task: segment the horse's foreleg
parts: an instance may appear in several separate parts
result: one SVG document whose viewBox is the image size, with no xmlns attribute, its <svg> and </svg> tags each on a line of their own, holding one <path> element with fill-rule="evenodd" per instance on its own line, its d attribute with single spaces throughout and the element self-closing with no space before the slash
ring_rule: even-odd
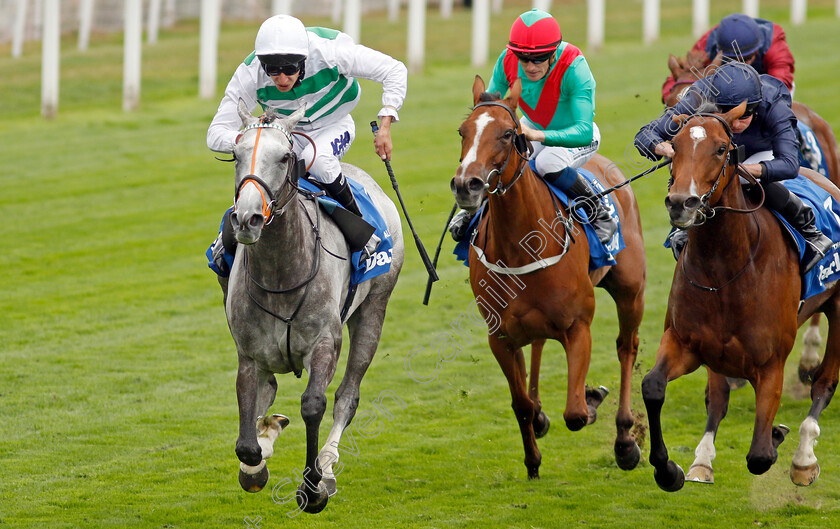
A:
<svg viewBox="0 0 840 529">
<path fill-rule="evenodd" d="M 776 362 L 765 366 L 757 380 L 753 382 L 756 395 L 756 416 L 751 446 L 746 458 L 748 470 L 756 475 L 765 473 L 776 461 L 778 455 L 776 447 L 779 445 L 773 441 L 773 422 L 779 406 L 783 384 L 783 360 L 777 360 Z"/>
<path fill-rule="evenodd" d="M 666 387 L 668 382 L 699 367 L 699 360 L 693 355 L 684 351 L 681 344 L 669 327 L 662 337 L 658 351 L 656 363 L 652 369 L 644 378 L 642 384 L 642 393 L 648 416 L 651 447 L 649 461 L 654 468 L 654 476 L 657 483 L 664 491 L 675 492 L 683 487 L 685 476 L 683 470 L 669 458 L 667 449 L 663 438 L 661 424 L 661 411 L 664 404 Z"/>
<path fill-rule="evenodd" d="M 259 396 L 266 394 L 266 386 L 270 386 L 269 378 L 273 379 L 273 375 L 260 370 L 253 359 L 240 355 L 236 382 L 237 398 L 239 410 L 239 433 L 235 450 L 238 458 L 241 462 L 239 476 L 240 485 L 248 492 L 258 492 L 264 487 L 268 480 L 269 475 L 264 459 L 263 448 L 258 440 L 257 423 L 257 416 L 260 411 L 260 401 L 266 401 Z"/>
<path fill-rule="evenodd" d="M 567 401 L 564 417 L 568 429 L 574 431 L 579 430 L 594 420 L 594 407 L 591 411 L 586 399 L 586 389 L 585 384 L 591 356 L 591 336 L 589 322 L 576 321 L 567 331 L 563 343 L 566 353 L 568 372 Z"/>
<path fill-rule="evenodd" d="M 543 411 L 541 407 L 541 402 L 539 394 L 539 384 L 541 357 L 546 340 L 536 340 L 531 345 L 531 357 L 529 379 L 529 396 L 534 406 L 535 415 L 534 413 L 533 427 L 536 438 L 543 438 L 547 433 L 550 426 L 550 421 L 547 415 Z"/>
<path fill-rule="evenodd" d="M 822 339 L 819 327 L 820 313 L 816 313 L 810 318 L 808 327 L 804 333 L 803 338 L 803 348 L 799 363 L 798 374 L 800 381 L 804 384 L 810 384 L 814 376 L 814 372 L 820 363 L 819 349 L 822 343 Z"/>
<path fill-rule="evenodd" d="M 840 318 L 836 309 L 827 313 L 829 320 L 829 327 L 826 352 L 822 364 L 815 370 L 811 391 L 812 403 L 808 415 L 799 428 L 800 441 L 793 458 L 790 473 L 791 480 L 797 485 L 806 486 L 814 482 L 820 474 L 820 468 L 814 450 L 816 440 L 820 433 L 819 418 L 822 412 L 829 404 L 836 390 L 840 368 L 840 347 L 838 329 Z"/>
<path fill-rule="evenodd" d="M 541 460 L 541 455 L 536 443 L 536 437 L 534 432 L 533 423 L 535 414 L 534 407 L 527 390 L 527 376 L 523 352 L 521 348 L 514 349 L 499 341 L 495 335 L 490 335 L 489 342 L 492 351 L 508 382 L 512 400 L 511 404 L 522 435 L 525 454 L 524 463 L 526 467 L 529 479 L 538 479 Z"/>
<path fill-rule="evenodd" d="M 720 423 L 727 413 L 729 400 L 730 386 L 725 376 L 716 373 L 708 369 L 708 379 L 706 389 L 706 398 L 707 420 L 704 435 L 695 450 L 695 459 L 690 468 L 686 480 L 703 483 L 714 483 L 714 477 L 712 463 L 716 456 L 715 443 L 716 434 Z"/>
<path fill-rule="evenodd" d="M 322 471 L 318 462 L 319 450 L 319 428 L 325 412 L 327 401 L 325 391 L 334 374 L 340 345 L 340 337 L 336 343 L 328 337 L 314 349 L 309 369 L 309 381 L 301 399 L 301 415 L 306 428 L 306 464 L 303 474 L 303 481 L 298 490 L 303 494 L 297 494 L 296 498 L 300 507 L 306 512 L 313 514 L 322 511 L 326 506 L 329 496 L 325 486 L 322 482 Z"/>
</svg>

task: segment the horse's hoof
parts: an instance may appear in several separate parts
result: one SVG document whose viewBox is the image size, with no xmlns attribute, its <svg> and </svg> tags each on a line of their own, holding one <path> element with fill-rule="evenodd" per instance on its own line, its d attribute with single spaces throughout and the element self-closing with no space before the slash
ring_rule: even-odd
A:
<svg viewBox="0 0 840 529">
<path fill-rule="evenodd" d="M 579 431 L 585 426 L 594 422 L 593 414 L 595 414 L 594 408 L 589 407 L 589 412 L 588 416 L 582 417 L 564 418 L 566 423 L 567 428 L 571 431 Z"/>
<path fill-rule="evenodd" d="M 791 481 L 798 486 L 809 486 L 819 477 L 820 471 L 819 463 L 814 463 L 813 465 L 806 467 L 800 467 L 794 464 L 791 465 L 790 474 Z"/>
<path fill-rule="evenodd" d="M 800 364 L 798 368 L 798 377 L 801 383 L 805 385 L 810 385 L 813 381 L 813 376 L 816 368 L 809 368 L 804 366 Z"/>
<path fill-rule="evenodd" d="M 336 494 L 337 490 L 337 483 L 335 478 L 322 478 L 321 482 L 324 486 L 326 488 L 327 492 L 330 497 Z"/>
<path fill-rule="evenodd" d="M 304 482 L 299 486 L 298 491 L 302 494 L 296 494 L 296 499 L 299 507 L 305 512 L 312 514 L 316 514 L 322 511 L 326 506 L 329 499 L 329 495 L 323 482 L 319 482 L 318 487 L 316 491 L 310 491 Z"/>
<path fill-rule="evenodd" d="M 790 431 L 789 427 L 783 424 L 779 424 L 778 426 L 773 426 L 771 434 L 774 448 L 778 448 L 779 445 L 785 440 L 786 436 Z"/>
<path fill-rule="evenodd" d="M 550 426 L 550 421 L 547 415 L 542 411 L 538 414 L 533 423 L 535 436 L 538 439 L 544 437 L 548 433 Z"/>
<path fill-rule="evenodd" d="M 654 470 L 654 475 L 656 482 L 663 491 L 670 492 L 675 492 L 679 490 L 684 486 L 685 478 L 685 474 L 682 468 L 669 459 L 663 472 L 659 472 L 659 468 Z"/>
<path fill-rule="evenodd" d="M 714 484 L 714 476 L 712 467 L 704 464 L 696 463 L 698 464 L 692 464 L 686 477 L 686 480 L 697 483 Z"/>
<path fill-rule="evenodd" d="M 245 492 L 254 493 L 261 491 L 267 483 L 269 478 L 269 471 L 264 460 L 258 466 L 252 467 L 240 462 L 239 482 Z"/>
<path fill-rule="evenodd" d="M 597 409 L 609 393 L 608 387 L 600 386 L 597 388 L 586 388 L 585 394 L 588 410 L 588 416 L 587 425 L 595 423 L 597 419 Z"/>
<path fill-rule="evenodd" d="M 743 388 L 747 383 L 747 379 L 740 378 L 726 377 L 727 382 L 729 386 L 730 390 L 737 390 Z"/>
<path fill-rule="evenodd" d="M 620 469 L 628 471 L 637 467 L 641 457 L 641 451 L 637 443 L 634 440 L 632 446 L 629 452 L 625 454 L 621 454 L 622 451 L 617 442 L 615 446 L 616 461 Z"/>
</svg>

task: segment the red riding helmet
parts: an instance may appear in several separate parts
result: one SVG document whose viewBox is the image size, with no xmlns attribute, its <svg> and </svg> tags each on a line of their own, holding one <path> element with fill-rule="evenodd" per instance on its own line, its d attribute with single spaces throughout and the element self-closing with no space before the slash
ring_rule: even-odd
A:
<svg viewBox="0 0 840 529">
<path fill-rule="evenodd" d="M 511 28 L 508 46 L 511 51 L 531 54 L 553 52 L 562 41 L 562 34 L 558 23 L 549 13 L 536 9 L 532 9 L 519 16 L 514 22 Z"/>
</svg>

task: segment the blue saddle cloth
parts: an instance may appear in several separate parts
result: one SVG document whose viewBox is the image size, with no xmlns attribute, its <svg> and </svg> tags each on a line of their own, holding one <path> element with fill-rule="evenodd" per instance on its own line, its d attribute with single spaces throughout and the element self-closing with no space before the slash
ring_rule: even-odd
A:
<svg viewBox="0 0 840 529">
<path fill-rule="evenodd" d="M 620 226 L 607 245 L 601 243 L 590 223 L 583 223 L 584 229 L 589 245 L 590 252 L 589 271 L 606 266 L 616 265 L 615 257 L 625 246 L 618 215 L 611 194 L 601 198 L 602 205 L 607 208 L 611 215 Z M 484 207 L 482 206 L 472 220 L 465 237 L 457 243 L 453 252 L 457 260 L 463 261 L 465 266 L 469 267 L 469 249 Z M 577 169 L 578 173 L 585 177 L 596 192 L 602 192 L 604 188 L 598 179 L 590 171 L 583 169 Z M 569 198 L 564 191 L 548 183 L 549 188 L 565 207 L 569 206 Z M 578 208 L 579 218 L 586 219 L 587 215 L 582 209 Z"/>
<path fill-rule="evenodd" d="M 818 155 L 819 163 L 817 167 L 812 167 L 812 164 L 804 158 L 800 148 L 799 157 L 800 166 L 812 169 L 818 172 L 825 177 L 829 178 L 827 162 L 822 149 L 811 129 L 800 121 L 797 124 L 805 145 Z"/>
<path fill-rule="evenodd" d="M 389 271 L 392 259 L 393 242 L 386 221 L 362 185 L 354 180 L 347 178 L 358 206 L 365 221 L 372 225 L 375 229 L 374 233 L 381 241 L 375 253 L 360 265 L 361 251 L 351 253 L 351 261 L 353 265 L 350 281 L 351 285 L 359 284 Z M 334 199 L 327 194 L 318 198 L 320 204 L 328 210 L 335 207 L 343 207 Z M 299 181 L 299 187 L 312 192 L 322 191 L 318 187 L 302 177 Z"/>
<path fill-rule="evenodd" d="M 794 179 L 786 180 L 782 182 L 789 190 L 801 198 L 805 204 L 811 207 L 816 217 L 816 225 L 823 233 L 835 243 L 822 260 L 803 277 L 802 301 L 825 291 L 825 284 L 840 279 L 840 256 L 836 242 L 840 240 L 840 206 L 829 193 L 805 177 L 800 175 Z M 776 216 L 796 243 L 800 259 L 804 256 L 805 240 L 781 215 L 774 211 Z"/>
<path fill-rule="evenodd" d="M 364 219 L 375 228 L 375 233 L 381 240 L 375 254 L 360 264 L 361 251 L 353 252 L 350 259 L 353 269 L 350 279 L 350 286 L 359 284 L 389 271 L 392 258 L 393 242 L 385 220 L 362 185 L 352 179 L 347 178 Z M 344 207 L 331 197 L 325 195 L 318 198 L 320 205 L 330 211 L 336 207 Z M 319 188 L 304 178 L 298 180 L 299 188 L 315 193 L 320 192 Z M 218 274 L 222 275 L 212 260 L 212 246 L 205 252 L 208 259 L 208 266 Z M 224 256 L 229 268 L 233 267 L 234 255 L 225 251 Z M 218 232 L 222 231 L 224 220 L 233 208 L 230 208 L 226 211 Z"/>
</svg>

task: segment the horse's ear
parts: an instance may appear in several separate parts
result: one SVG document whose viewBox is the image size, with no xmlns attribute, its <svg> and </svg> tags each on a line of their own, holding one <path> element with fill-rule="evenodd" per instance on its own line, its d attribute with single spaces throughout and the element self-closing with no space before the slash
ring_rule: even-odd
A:
<svg viewBox="0 0 840 529">
<path fill-rule="evenodd" d="M 287 117 L 283 119 L 284 128 L 290 131 L 294 129 L 297 124 L 304 115 L 305 113 L 305 107 L 301 106 L 291 114 Z"/>
<path fill-rule="evenodd" d="M 506 99 L 506 101 L 511 108 L 515 111 L 518 107 L 520 99 L 521 93 L 521 82 L 518 77 L 514 82 L 512 86 L 510 91 L 510 95 Z"/>
<path fill-rule="evenodd" d="M 731 125 L 735 121 L 739 119 L 744 113 L 746 109 L 747 101 L 745 100 L 740 104 L 733 108 L 728 112 L 721 115 L 727 123 Z"/>
<path fill-rule="evenodd" d="M 258 121 L 258 119 L 252 115 L 245 102 L 242 98 L 240 98 L 237 105 L 237 109 L 240 117 L 244 125 L 247 126 L 252 124 Z"/>
<path fill-rule="evenodd" d="M 671 119 L 675 123 L 681 127 L 689 120 L 692 116 L 688 114 L 681 114 L 677 115 L 673 115 Z"/>
<path fill-rule="evenodd" d="M 682 72 L 682 68 L 676 56 L 669 53 L 668 66 L 675 80 L 677 79 Z"/>
<path fill-rule="evenodd" d="M 474 106 L 479 103 L 481 94 L 485 92 L 486 87 L 484 82 L 482 78 L 478 75 L 476 75 L 473 87 Z"/>
</svg>

